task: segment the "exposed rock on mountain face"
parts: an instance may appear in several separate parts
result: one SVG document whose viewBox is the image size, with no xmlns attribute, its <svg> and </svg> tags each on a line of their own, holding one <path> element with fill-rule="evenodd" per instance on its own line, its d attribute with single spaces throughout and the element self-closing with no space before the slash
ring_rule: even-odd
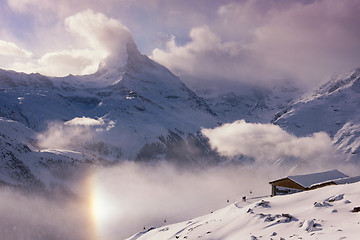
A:
<svg viewBox="0 0 360 240">
<path fill-rule="evenodd" d="M 205 99 L 205 100 L 211 108 L 218 116 L 218 118 L 224 122 L 233 122 L 240 119 L 244 119 L 248 122 L 254 122 L 267 123 L 271 121 L 276 113 L 285 109 L 300 96 L 303 92 L 299 89 L 295 87 L 289 82 L 275 85 L 271 88 L 262 87 L 243 84 L 230 91 L 218 91 L 204 88 L 196 90 L 197 94 Z"/>
</svg>

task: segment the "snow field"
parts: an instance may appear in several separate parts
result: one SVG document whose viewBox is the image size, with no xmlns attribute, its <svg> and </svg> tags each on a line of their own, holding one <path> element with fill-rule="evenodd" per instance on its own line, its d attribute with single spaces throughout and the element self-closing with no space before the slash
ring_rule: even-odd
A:
<svg viewBox="0 0 360 240">
<path fill-rule="evenodd" d="M 330 240 L 334 239 L 358 239 L 358 234 L 360 227 L 360 213 L 352 212 L 354 208 L 360 206 L 360 183 L 343 185 L 331 186 L 311 191 L 284 196 L 279 196 L 263 199 L 254 203 L 247 203 L 233 204 L 225 208 L 204 216 L 180 223 L 170 225 L 139 233 L 128 239 L 131 240 L 149 240 L 154 239 L 158 240 L 167 239 L 221 239 L 225 240 L 248 239 L 322 239 Z"/>
</svg>

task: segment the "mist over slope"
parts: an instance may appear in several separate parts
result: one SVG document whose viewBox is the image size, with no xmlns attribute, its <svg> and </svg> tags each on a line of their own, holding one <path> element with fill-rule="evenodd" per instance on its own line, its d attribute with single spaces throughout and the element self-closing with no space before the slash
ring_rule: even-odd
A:
<svg viewBox="0 0 360 240">
<path fill-rule="evenodd" d="M 165 68 L 138 52 L 132 40 L 126 43 L 127 49 L 125 59 L 118 57 L 110 56 L 95 74 L 83 76 L 69 76 L 62 78 L 53 78 L 35 74 L 28 75 L 9 71 L 1 71 L 1 100 L 0 112 L 2 117 L 16 121 L 38 132 L 49 132 L 54 125 L 79 126 L 87 126 L 86 121 L 78 122 L 72 120 L 82 118 L 92 119 L 98 122 L 98 127 L 92 136 L 95 140 L 93 148 L 97 148 L 99 144 L 109 148 L 118 148 L 105 156 L 114 160 L 129 159 L 165 159 L 178 158 L 177 153 L 170 150 L 171 146 L 175 144 L 183 144 L 185 152 L 187 139 L 194 142 L 201 142 L 196 133 L 202 127 L 212 127 L 218 124 L 215 113 L 209 108 L 205 101 L 188 88 L 174 75 Z M 43 137 L 42 142 L 48 147 L 56 148 L 59 146 L 50 146 Z M 191 153 L 181 157 L 191 161 Z M 103 149 L 99 149 L 100 155 Z M 68 146 L 74 148 L 79 146 Z"/>
<path fill-rule="evenodd" d="M 38 74 L 27 74 L 10 71 L 0 70 L 0 87 L 1 161 L 2 167 L 0 180 L 7 184 L 28 188 L 50 189 L 55 186 L 63 184 L 72 173 L 81 171 L 91 165 L 113 164 L 124 160 L 141 161 L 167 160 L 181 164 L 206 164 L 219 162 L 219 156 L 207 146 L 207 141 L 200 133 L 201 127 L 216 127 L 219 122 L 215 114 L 201 97 L 199 97 L 166 68 L 139 53 L 131 37 L 130 33 L 124 30 L 126 34 L 121 40 L 116 52 L 104 59 L 97 72 L 91 75 L 59 77 L 48 77 Z"/>
<path fill-rule="evenodd" d="M 8 186 L 14 186 L 22 189 L 26 191 L 55 191 L 59 190 L 67 192 L 70 191 L 72 182 L 79 178 L 85 173 L 85 169 L 92 165 L 100 163 L 99 159 L 93 155 L 84 152 L 65 150 L 67 149 L 57 150 L 53 149 L 41 150 L 37 149 L 37 132 L 25 127 L 21 124 L 13 121 L 0 118 L 0 149 L 1 153 L 0 164 L 0 179 L 1 185 Z"/>
<path fill-rule="evenodd" d="M 220 87 L 208 86 L 204 86 L 202 87 L 196 86 L 194 91 L 206 101 L 213 111 L 217 114 L 219 119 L 226 123 L 234 122 L 234 121 L 242 119 L 248 122 L 265 123 L 269 123 L 274 118 L 275 114 L 287 108 L 304 93 L 304 90 L 295 86 L 292 82 L 285 82 L 281 83 L 276 83 L 270 87 L 240 83 L 233 86 L 222 89 Z"/>
<path fill-rule="evenodd" d="M 293 133 L 298 136 L 305 136 L 318 131 L 326 132 L 333 140 L 333 142 L 338 149 L 347 154 L 347 161 L 359 162 L 359 151 L 360 147 L 359 136 L 360 129 L 359 128 L 360 113 L 358 109 L 360 105 L 359 97 L 360 89 L 360 72 L 359 68 L 352 71 L 340 75 L 334 78 L 313 92 L 296 101 L 283 111 L 276 115 L 273 122 L 289 132 Z"/>
<path fill-rule="evenodd" d="M 358 70 L 340 76 L 332 80 L 307 97 L 297 98 L 303 92 L 289 83 L 268 88 L 243 85 L 235 87 L 230 91 L 218 91 L 205 87 L 196 89 L 197 94 L 186 86 L 181 80 L 160 64 L 139 53 L 130 35 L 122 40 L 125 45 L 118 51 L 104 60 L 96 73 L 82 76 L 48 77 L 37 74 L 27 74 L 10 71 L 0 70 L 0 85 L 1 91 L 0 113 L 4 130 L 14 120 L 19 131 L 31 132 L 31 141 L 15 138 L 11 143 L 3 144 L 2 152 L 6 153 L 3 158 L 5 165 L 9 160 L 8 153 L 23 162 L 24 155 L 16 146 L 24 144 L 37 163 L 49 158 L 48 154 L 53 154 L 80 164 L 110 164 L 127 160 L 148 162 L 162 160 L 170 161 L 183 166 L 192 165 L 224 164 L 228 162 L 245 163 L 264 162 L 285 165 L 289 168 L 302 165 L 310 159 L 301 155 L 288 155 L 283 152 L 270 159 L 264 159 L 247 151 L 234 154 L 222 154 L 217 145 L 211 145 L 214 139 L 204 135 L 202 129 L 212 129 L 239 119 L 244 119 L 248 122 L 263 124 L 263 130 L 254 130 L 258 137 L 268 139 L 273 146 L 281 144 L 274 134 L 266 130 L 271 119 L 283 129 L 294 135 L 294 139 L 308 136 L 320 132 L 328 134 L 333 142 L 329 143 L 327 136 L 322 137 L 325 148 L 316 149 L 308 156 L 336 156 L 339 163 L 346 159 L 350 162 L 357 162 L 358 135 L 357 127 L 359 118 L 356 110 L 358 106 L 357 93 Z M 26 170 L 34 181 L 40 181 L 37 175 L 37 167 L 32 167 Z M 14 133 L 3 131 L 4 139 L 12 139 Z M 330 148 L 334 142 L 340 154 L 333 154 Z M 234 140 L 227 145 L 236 143 L 244 146 L 248 143 Z M 234 134 L 233 139 L 242 139 L 238 137 Z M 63 164 L 68 167 L 65 159 Z M 49 161 L 55 161 L 52 156 Z M 5 182 L 11 183 L 4 177 Z M 342 152 L 348 155 L 341 156 Z M 72 164 L 77 169 L 77 164 Z"/>
<path fill-rule="evenodd" d="M 192 90 L 167 69 L 139 52 L 128 30 L 121 27 L 123 34 L 119 41 L 111 41 L 111 48 L 114 52 L 102 61 L 97 72 L 87 75 L 59 77 L 49 77 L 38 74 L 29 74 L 0 70 L 0 138 L 1 164 L 0 179 L 3 184 L 29 189 L 72 191 L 71 186 L 74 177 L 81 178 L 89 168 L 113 165 L 126 161 L 153 163 L 159 161 L 171 162 L 186 169 L 190 167 L 221 166 L 234 163 L 243 166 L 280 168 L 284 172 L 303 172 L 309 169 L 327 170 L 330 166 L 351 169 L 346 163 L 358 163 L 359 134 L 358 92 L 359 69 L 332 80 L 316 91 L 299 98 L 303 91 L 288 83 L 265 87 L 240 84 L 230 90 L 216 89 L 206 86 Z"/>
</svg>

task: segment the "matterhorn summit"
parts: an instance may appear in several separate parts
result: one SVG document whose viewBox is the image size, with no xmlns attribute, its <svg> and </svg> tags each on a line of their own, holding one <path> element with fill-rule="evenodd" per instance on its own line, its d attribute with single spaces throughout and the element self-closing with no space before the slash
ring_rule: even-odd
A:
<svg viewBox="0 0 360 240">
<path fill-rule="evenodd" d="M 38 74 L 29 74 L 0 70 L 1 90 L 0 114 L 3 130 L 8 124 L 15 131 L 5 131 L 6 143 L 1 150 L 9 153 L 16 152 L 14 156 L 20 164 L 22 158 L 32 159 L 21 168 L 38 185 L 44 184 L 45 180 L 36 178 L 37 174 L 32 172 L 33 166 L 46 159 L 73 159 L 79 162 L 90 163 L 98 160 L 111 163 L 127 160 L 147 161 L 166 160 L 184 164 L 217 161 L 217 156 L 209 148 L 205 139 L 200 133 L 202 127 L 214 127 L 218 125 L 215 113 L 211 110 L 203 99 L 199 97 L 166 68 L 139 52 L 129 32 L 119 42 L 117 49 L 101 63 L 98 71 L 89 75 L 58 77 L 49 77 Z M 25 138 L 6 136 L 7 132 L 26 132 Z M 15 149 L 22 145 L 24 155 L 32 154 L 31 158 L 23 156 Z M 67 167 L 70 162 L 61 160 Z M 10 181 L 17 182 L 16 178 Z"/>
<path fill-rule="evenodd" d="M 104 59 L 100 62 L 98 70 L 95 75 L 99 77 L 111 78 L 115 78 L 119 76 L 117 75 L 122 75 L 125 71 L 130 69 L 135 67 L 133 66 L 138 66 L 142 65 L 147 61 L 152 61 L 143 55 L 139 52 L 135 43 L 128 31 L 124 31 L 124 36 L 120 39 L 117 47 Z"/>
</svg>

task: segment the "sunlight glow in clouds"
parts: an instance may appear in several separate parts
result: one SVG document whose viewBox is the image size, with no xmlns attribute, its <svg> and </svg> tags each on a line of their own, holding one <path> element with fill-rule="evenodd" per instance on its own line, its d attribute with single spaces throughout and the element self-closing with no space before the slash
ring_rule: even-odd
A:
<svg viewBox="0 0 360 240">
<path fill-rule="evenodd" d="M 201 0 L 194 1 L 184 0 L 169 1 L 165 0 L 148 1 L 142 0 L 112 0 L 101 2 L 90 0 L 73 1 L 65 0 L 54 2 L 43 0 L 8 0 L 6 8 L 0 9 L 3 25 L 0 29 L 2 45 L 6 43 L 5 47 L 0 45 L 0 67 L 28 72 L 38 72 L 49 75 L 64 76 L 70 74 L 85 74 L 95 72 L 102 59 L 109 55 L 121 55 L 123 43 L 130 35 L 130 31 L 123 24 L 129 27 L 134 35 L 135 41 L 140 47 L 140 51 L 149 54 L 155 60 L 166 66 L 176 74 L 193 77 L 189 83 L 200 84 L 212 82 L 223 85 L 225 81 L 232 83 L 244 83 L 272 85 L 274 81 L 292 80 L 301 86 L 308 88 L 335 73 L 344 72 L 360 66 L 360 51 L 357 45 L 360 41 L 359 15 L 360 5 L 359 0 L 290 0 L 286 1 L 236 0 L 213 1 Z"/>
<path fill-rule="evenodd" d="M 89 194 L 91 204 L 90 205 L 91 210 L 92 214 L 96 236 L 99 236 L 99 239 L 108 239 L 107 235 L 109 235 L 109 229 L 115 232 L 110 232 L 110 234 L 122 230 L 120 225 L 118 230 L 116 231 L 114 226 L 111 225 L 112 219 L 122 219 L 123 217 L 121 202 L 120 200 L 121 196 L 119 193 L 112 191 L 115 189 L 108 189 L 113 186 L 109 183 L 104 183 L 97 174 L 93 174 L 95 175 L 90 176 L 91 180 L 90 181 L 89 189 L 90 195 Z M 119 222 L 115 224 L 119 224 Z"/>
<path fill-rule="evenodd" d="M 204 167 L 197 169 L 179 169 L 169 163 L 146 164 L 146 163 L 124 162 L 115 166 L 94 169 L 89 178 L 88 187 L 91 199 L 90 209 L 94 218 L 96 233 L 99 239 L 123 239 L 143 230 L 143 228 L 158 227 L 164 225 L 165 218 L 168 224 L 189 219 L 228 205 L 227 198 L 232 202 L 241 199 L 242 194 L 249 193 L 250 188 L 260 196 L 269 192 L 267 181 L 272 169 L 268 169 L 262 174 L 253 171 L 251 167 Z M 251 177 L 251 184 L 245 181 Z"/>
<path fill-rule="evenodd" d="M 88 74 L 97 72 L 100 62 L 111 54 L 126 57 L 126 44 L 131 38 L 129 30 L 118 21 L 107 17 L 103 14 L 94 12 L 91 10 L 86 10 L 64 19 L 66 30 L 74 36 L 75 40 L 82 42 L 82 49 L 72 49 L 49 52 L 46 53 L 38 59 L 34 58 L 30 59 L 31 54 L 12 43 L 7 43 L 7 53 L 3 43 L 4 41 L 0 42 L 0 53 L 3 52 L 9 55 L 26 55 L 27 58 L 22 61 L 17 61 L 11 64 L 10 68 L 17 71 L 34 72 L 39 72 L 46 75 L 55 76 L 65 76 L 69 74 Z"/>
<path fill-rule="evenodd" d="M 96 13 L 88 9 L 88 10 L 78 13 L 65 19 L 65 25 L 68 31 L 83 38 L 87 40 L 91 47 L 96 50 L 101 50 L 105 52 L 109 55 L 113 50 L 116 53 L 123 54 L 126 50 L 124 45 L 126 44 L 129 38 L 131 38 L 129 30 L 124 26 L 117 20 L 106 17 L 105 15 L 100 13 Z"/>
</svg>

